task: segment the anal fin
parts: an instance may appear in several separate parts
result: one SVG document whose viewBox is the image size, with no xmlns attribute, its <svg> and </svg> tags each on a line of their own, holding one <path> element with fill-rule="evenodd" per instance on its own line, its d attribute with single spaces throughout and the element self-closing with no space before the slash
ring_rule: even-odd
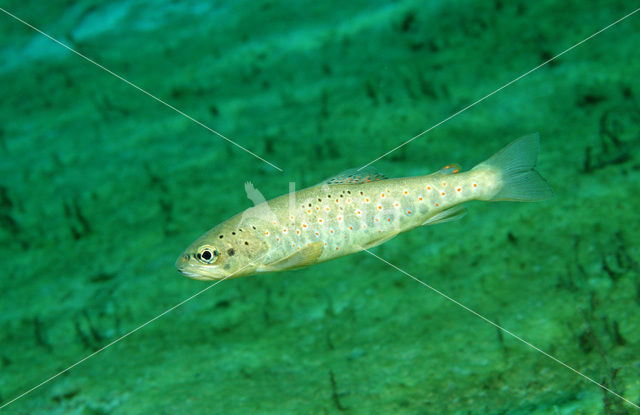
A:
<svg viewBox="0 0 640 415">
<path fill-rule="evenodd" d="M 445 210 L 431 217 L 420 226 L 425 226 L 454 221 L 462 218 L 467 213 L 467 209 L 459 205 Z"/>
</svg>

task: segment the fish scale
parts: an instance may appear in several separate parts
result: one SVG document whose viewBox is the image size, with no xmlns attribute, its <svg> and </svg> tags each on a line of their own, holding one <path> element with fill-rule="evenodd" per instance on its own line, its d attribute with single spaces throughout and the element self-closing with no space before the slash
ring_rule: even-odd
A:
<svg viewBox="0 0 640 415">
<path fill-rule="evenodd" d="M 484 162 L 463 173 L 457 165 L 449 165 L 430 175 L 389 179 L 372 170 L 361 171 L 350 170 L 328 179 L 318 185 L 266 201 L 244 211 L 215 227 L 192 243 L 176 261 L 176 266 L 183 275 L 194 279 L 209 280 L 232 278 L 263 272 L 276 272 L 308 266 L 374 247 L 416 227 L 460 219 L 467 212 L 461 204 L 473 200 L 496 200 L 529 201 L 542 200 L 553 196 L 552 188 L 534 169 L 539 148 L 539 137 L 535 134 L 516 140 Z"/>
</svg>

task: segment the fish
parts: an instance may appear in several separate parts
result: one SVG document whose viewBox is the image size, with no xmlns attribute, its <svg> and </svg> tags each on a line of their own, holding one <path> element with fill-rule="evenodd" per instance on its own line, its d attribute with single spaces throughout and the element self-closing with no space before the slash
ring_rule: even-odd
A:
<svg viewBox="0 0 640 415">
<path fill-rule="evenodd" d="M 375 247 L 390 240 L 399 234 L 420 227 L 453 221 L 462 218 L 467 211 L 463 204 L 472 201 L 539 201 L 553 197 L 554 193 L 550 185 L 535 169 L 540 146 L 539 134 L 535 133 L 516 139 L 491 157 L 465 172 L 456 164 L 450 164 L 431 174 L 411 177 L 388 178 L 373 168 L 348 170 L 308 188 L 291 192 L 267 201 L 249 182 L 245 186 L 248 194 L 257 204 L 221 223 L 198 238 L 178 257 L 175 266 L 182 275 L 199 280 L 220 280 L 270 272 L 278 272 L 310 266 Z"/>
</svg>

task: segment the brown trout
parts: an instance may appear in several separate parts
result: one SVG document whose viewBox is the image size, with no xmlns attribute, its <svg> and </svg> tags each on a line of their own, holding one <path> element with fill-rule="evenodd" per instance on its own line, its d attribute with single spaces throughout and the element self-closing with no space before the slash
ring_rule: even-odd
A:
<svg viewBox="0 0 640 415">
<path fill-rule="evenodd" d="M 449 165 L 430 175 L 399 178 L 387 178 L 371 170 L 349 170 L 310 188 L 287 194 L 258 204 L 216 226 L 192 243 L 176 261 L 176 267 L 185 276 L 201 280 L 216 280 L 240 277 L 262 272 L 273 272 L 305 267 L 374 247 L 416 227 L 446 222 L 461 218 L 467 211 L 460 204 L 473 200 L 496 201 L 536 201 L 553 197 L 553 190 L 534 168 L 539 150 L 539 139 L 536 133 L 516 140 L 487 160 L 462 173 L 457 165 Z"/>
</svg>

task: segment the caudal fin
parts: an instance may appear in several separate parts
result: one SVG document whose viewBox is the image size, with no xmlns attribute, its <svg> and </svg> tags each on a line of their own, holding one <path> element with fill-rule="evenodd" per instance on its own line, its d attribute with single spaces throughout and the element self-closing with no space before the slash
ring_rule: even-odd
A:
<svg viewBox="0 0 640 415">
<path fill-rule="evenodd" d="M 547 199 L 554 196 L 553 190 L 544 178 L 534 169 L 539 151 L 539 134 L 535 133 L 516 139 L 477 167 L 489 166 L 500 172 L 501 187 L 498 191 L 490 200 L 527 201 L 537 201 Z"/>
</svg>

